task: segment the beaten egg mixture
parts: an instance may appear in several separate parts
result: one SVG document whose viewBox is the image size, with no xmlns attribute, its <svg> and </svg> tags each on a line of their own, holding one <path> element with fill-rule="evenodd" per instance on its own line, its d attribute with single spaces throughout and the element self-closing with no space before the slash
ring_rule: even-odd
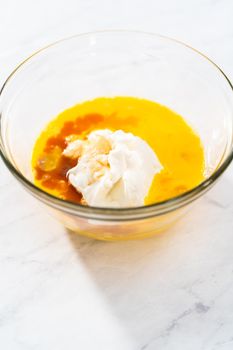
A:
<svg viewBox="0 0 233 350">
<path fill-rule="evenodd" d="M 86 141 L 92 132 L 98 130 L 108 130 L 113 132 L 121 130 L 125 133 L 130 133 L 144 141 L 153 151 L 161 165 L 158 172 L 153 177 L 143 204 L 147 205 L 166 200 L 181 194 L 197 186 L 204 179 L 204 151 L 199 137 L 180 115 L 157 103 L 148 100 L 131 97 L 121 97 L 107 98 L 103 97 L 79 104 L 64 111 L 48 124 L 36 141 L 32 156 L 32 165 L 35 183 L 38 187 L 55 196 L 75 203 L 88 204 L 80 191 L 72 185 L 67 175 L 71 169 L 77 166 L 80 157 L 68 157 L 65 151 L 75 140 Z"/>
</svg>

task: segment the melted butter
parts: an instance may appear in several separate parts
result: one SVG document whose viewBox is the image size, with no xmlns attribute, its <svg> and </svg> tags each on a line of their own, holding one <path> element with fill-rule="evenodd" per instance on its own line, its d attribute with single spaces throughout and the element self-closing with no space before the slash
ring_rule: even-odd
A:
<svg viewBox="0 0 233 350">
<path fill-rule="evenodd" d="M 91 131 L 99 129 L 122 130 L 126 132 L 130 132 L 146 141 L 155 152 L 164 168 L 160 173 L 155 176 L 149 192 L 145 200 L 145 204 L 150 204 L 171 198 L 193 188 L 203 180 L 204 164 L 204 151 L 199 137 L 185 121 L 182 117 L 160 104 L 147 100 L 130 97 L 117 97 L 113 98 L 100 98 L 82 103 L 64 111 L 48 124 L 37 140 L 33 151 L 32 164 L 36 185 L 46 191 L 58 197 L 78 203 L 81 203 L 81 195 L 67 182 L 66 172 L 78 162 L 63 156 L 62 152 L 67 145 L 67 139 L 72 140 L 77 138 L 84 139 Z"/>
</svg>

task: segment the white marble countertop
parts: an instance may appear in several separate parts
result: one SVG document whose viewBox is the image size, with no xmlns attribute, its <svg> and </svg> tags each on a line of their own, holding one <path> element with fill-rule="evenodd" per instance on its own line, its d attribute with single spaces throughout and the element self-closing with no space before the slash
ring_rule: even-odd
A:
<svg viewBox="0 0 233 350">
<path fill-rule="evenodd" d="M 0 348 L 4 350 L 56 349 L 134 350 L 233 350 L 233 167 L 231 166 L 216 187 L 197 204 L 189 216 L 168 232 L 148 240 L 116 243 L 105 243 L 82 238 L 77 235 L 69 233 L 43 210 L 13 179 L 1 162 L 0 169 Z M 227 0 L 77 0 L 46 0 L 34 1 L 0 0 L 0 79 L 2 83 L 13 67 L 34 50 L 59 38 L 76 33 L 108 28 L 126 28 L 162 33 L 185 41 L 209 56 L 220 65 L 233 81 L 233 0 Z"/>
</svg>

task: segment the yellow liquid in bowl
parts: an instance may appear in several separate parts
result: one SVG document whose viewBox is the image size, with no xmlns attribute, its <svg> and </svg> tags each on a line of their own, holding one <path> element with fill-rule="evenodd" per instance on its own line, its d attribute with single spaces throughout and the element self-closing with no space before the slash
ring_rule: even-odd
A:
<svg viewBox="0 0 233 350">
<path fill-rule="evenodd" d="M 155 203 L 174 197 L 195 187 L 204 179 L 204 151 L 199 137 L 180 115 L 157 103 L 148 100 L 131 97 L 115 97 L 113 98 L 99 98 L 79 104 L 61 113 L 53 120 L 48 125 L 38 138 L 33 149 L 32 164 L 36 185 L 45 191 L 61 198 L 79 203 L 82 197 L 69 185 L 64 172 L 64 160 L 61 167 L 62 151 L 66 146 L 65 138 L 69 136 L 82 139 L 93 130 L 101 129 L 120 130 L 130 132 L 146 141 L 158 157 L 163 167 L 162 171 L 154 177 L 150 190 L 145 200 L 145 205 Z M 54 170 L 54 162 L 61 165 L 57 166 L 62 175 Z M 73 166 L 75 164 L 68 164 L 66 169 Z M 51 166 L 45 167 L 46 160 Z"/>
</svg>

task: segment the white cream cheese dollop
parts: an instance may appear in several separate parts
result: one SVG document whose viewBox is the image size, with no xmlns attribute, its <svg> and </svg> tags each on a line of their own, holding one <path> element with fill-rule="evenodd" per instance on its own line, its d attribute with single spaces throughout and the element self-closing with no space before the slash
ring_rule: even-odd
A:
<svg viewBox="0 0 233 350">
<path fill-rule="evenodd" d="M 67 175 L 70 183 L 82 194 L 85 203 L 90 206 L 107 207 L 132 207 L 144 205 L 144 199 L 148 193 L 154 177 L 163 168 L 155 153 L 145 141 L 138 137 L 120 130 L 114 132 L 106 129 L 91 132 L 86 140 L 76 140 L 68 144 L 67 148 L 62 153 L 67 157 L 78 158 L 77 165 L 68 171 Z"/>
</svg>

